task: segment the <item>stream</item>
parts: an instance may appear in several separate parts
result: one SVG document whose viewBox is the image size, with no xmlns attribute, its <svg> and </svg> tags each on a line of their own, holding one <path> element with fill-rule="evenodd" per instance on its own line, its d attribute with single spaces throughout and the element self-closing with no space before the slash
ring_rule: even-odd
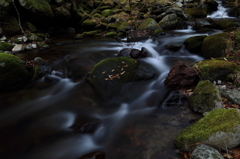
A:
<svg viewBox="0 0 240 159">
<path fill-rule="evenodd" d="M 201 57 L 190 53 L 183 47 L 177 51 L 166 50 L 165 46 L 170 44 L 177 45 L 182 45 L 184 40 L 192 36 L 210 34 L 198 34 L 189 27 L 190 29 L 166 31 L 166 34 L 153 39 L 134 43 L 120 42 L 110 39 L 86 39 L 75 41 L 69 40 L 54 46 L 49 50 L 18 53 L 17 56 L 27 59 L 32 59 L 38 56 L 50 62 L 65 60 L 65 64 L 55 65 L 55 69 L 50 74 L 45 76 L 41 79 L 30 83 L 23 88 L 7 91 L 0 94 L 0 103 L 1 107 L 0 116 L 0 159 L 76 159 L 88 153 L 95 152 L 103 152 L 108 159 L 120 159 L 124 158 L 143 159 L 172 159 L 181 158 L 174 145 L 174 139 L 179 132 L 186 127 L 192 124 L 192 121 L 199 119 L 199 115 L 194 113 L 183 103 L 181 99 L 173 102 L 169 108 L 167 98 L 170 90 L 164 86 L 164 81 L 169 71 L 175 62 L 180 60 L 190 64 L 204 59 Z M 88 73 L 95 64 L 104 59 L 117 56 L 118 52 L 124 48 L 133 48 L 141 50 L 144 46 L 152 56 L 147 58 L 141 59 L 151 64 L 158 70 L 160 75 L 156 78 L 152 80 L 137 82 L 131 85 L 122 102 L 117 102 L 105 103 L 96 95 L 91 87 L 84 80 Z M 213 18 L 217 18 L 225 12 L 222 6 L 219 11 L 208 16 Z M 215 30 L 213 34 L 220 32 L 219 30 Z M 158 104 L 163 101 L 162 105 Z"/>
</svg>

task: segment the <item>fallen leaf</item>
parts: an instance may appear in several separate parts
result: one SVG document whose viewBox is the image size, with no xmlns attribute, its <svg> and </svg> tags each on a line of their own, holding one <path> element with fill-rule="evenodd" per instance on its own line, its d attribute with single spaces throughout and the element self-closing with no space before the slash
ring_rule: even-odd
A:
<svg viewBox="0 0 240 159">
<path fill-rule="evenodd" d="M 231 154 L 227 153 L 222 153 L 222 156 L 229 159 L 233 159 L 233 156 Z"/>
</svg>

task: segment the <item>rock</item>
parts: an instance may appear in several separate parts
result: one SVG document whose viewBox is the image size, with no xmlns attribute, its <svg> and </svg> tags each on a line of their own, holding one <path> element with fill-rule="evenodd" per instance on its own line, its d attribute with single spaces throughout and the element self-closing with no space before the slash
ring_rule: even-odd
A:
<svg viewBox="0 0 240 159">
<path fill-rule="evenodd" d="M 50 18 L 54 17 L 54 14 L 49 3 L 47 1 L 39 0 L 19 0 L 20 5 L 26 9 L 27 10 L 33 13 L 34 15 L 39 17 Z"/>
<path fill-rule="evenodd" d="M 195 149 L 192 151 L 190 159 L 224 159 L 224 157 L 215 149 L 209 146 L 204 144 L 199 144 L 201 145 L 197 145 Z"/>
<path fill-rule="evenodd" d="M 71 18 L 71 14 L 69 10 L 65 7 L 63 6 L 59 6 L 61 7 L 54 8 L 54 14 L 56 18 L 63 19 L 67 19 Z"/>
<path fill-rule="evenodd" d="M 12 36 L 18 34 L 22 33 L 21 32 L 21 30 L 19 26 L 19 22 L 18 21 L 15 17 L 11 16 L 7 21 L 6 24 L 7 24 L 3 29 L 3 34 L 7 36 Z"/>
<path fill-rule="evenodd" d="M 164 29 L 175 29 L 178 21 L 177 15 L 175 14 L 169 14 L 165 16 L 159 23 L 160 26 Z"/>
<path fill-rule="evenodd" d="M 114 22 L 116 23 L 111 23 L 107 25 L 107 28 L 112 29 L 116 29 L 118 31 L 123 31 L 123 32 L 131 29 L 131 27 L 129 23 L 127 22 Z"/>
<path fill-rule="evenodd" d="M 17 85 L 18 85 L 22 82 L 25 81 L 30 78 L 29 72 L 27 70 L 25 66 L 19 58 L 13 55 L 8 54 L 4 53 L 0 53 L 0 75 L 1 73 L 0 80 L 0 89 L 7 88 Z"/>
<path fill-rule="evenodd" d="M 204 19 L 197 18 L 195 21 L 195 29 L 198 30 L 204 28 L 211 28 L 211 24 L 209 23 L 210 22 Z"/>
<path fill-rule="evenodd" d="M 39 42 L 43 41 L 43 39 L 34 34 L 30 34 L 28 40 L 30 42 L 34 42 L 32 41 Z"/>
<path fill-rule="evenodd" d="M 6 40 L 7 38 L 5 36 L 1 36 L 0 38 L 0 42 L 2 42 Z"/>
<path fill-rule="evenodd" d="M 23 27 L 29 30 L 33 33 L 37 31 L 37 29 L 32 23 L 28 22 L 27 22 L 25 23 L 24 23 Z"/>
<path fill-rule="evenodd" d="M 188 100 L 187 96 L 180 92 L 181 91 L 175 90 L 173 91 L 171 91 L 169 95 L 165 98 L 164 97 L 164 101 L 159 104 L 161 108 L 162 107 L 164 108 L 173 107 L 181 107 L 179 106 L 187 107 L 188 105 Z"/>
<path fill-rule="evenodd" d="M 121 98 L 124 94 L 124 92 L 131 82 L 142 80 L 146 80 L 154 78 L 158 73 L 157 72 L 151 65 L 146 63 L 143 61 L 139 61 L 131 58 L 125 57 L 114 57 L 116 58 L 111 58 L 103 60 L 94 66 L 92 70 L 88 73 L 87 80 L 92 86 L 98 95 L 107 101 L 111 101 L 121 99 Z"/>
<path fill-rule="evenodd" d="M 222 96 L 226 98 L 231 102 L 235 104 L 240 105 L 240 91 L 237 89 L 225 89 L 221 87 L 217 87 L 219 90 Z"/>
<path fill-rule="evenodd" d="M 208 36 L 209 37 L 204 38 L 204 40 L 202 44 L 202 55 L 206 58 L 224 57 L 233 50 L 233 44 L 231 39 L 229 38 L 228 33 L 222 32 L 224 33 L 220 33 Z"/>
<path fill-rule="evenodd" d="M 106 17 L 107 17 L 113 14 L 113 11 L 110 9 L 106 9 L 102 11 L 102 15 Z"/>
<path fill-rule="evenodd" d="M 166 45 L 165 48 L 172 51 L 178 51 L 182 46 L 183 45 L 173 44 L 168 44 L 170 45 Z"/>
<path fill-rule="evenodd" d="M 200 81 L 195 88 L 192 95 L 189 100 L 189 104 L 195 112 L 201 113 L 203 114 L 207 112 L 209 112 L 215 109 L 222 108 L 223 108 L 223 105 L 220 93 L 214 84 L 207 80 L 205 81 Z"/>
<path fill-rule="evenodd" d="M 219 60 L 204 60 L 198 62 L 193 65 L 193 68 L 198 69 L 200 73 L 199 74 L 202 80 L 208 80 L 212 82 L 218 80 L 227 81 L 227 76 L 232 73 L 239 70 L 240 68 L 238 65 L 234 63 L 229 61 Z"/>
<path fill-rule="evenodd" d="M 128 34 L 127 39 L 130 42 L 138 41 L 143 40 L 145 40 L 149 38 L 149 37 L 156 36 L 156 35 L 162 33 L 160 32 L 164 32 L 163 31 L 159 24 L 153 19 L 151 18 L 150 18 L 143 20 L 143 21 L 137 29 L 136 31 L 132 31 Z"/>
<path fill-rule="evenodd" d="M 5 51 L 12 51 L 12 48 L 15 46 L 9 43 L 4 42 L 0 42 L 0 50 Z"/>
<path fill-rule="evenodd" d="M 207 13 L 206 10 L 195 8 L 186 8 L 186 13 L 192 16 L 192 17 L 199 18 L 203 18 L 207 17 Z"/>
<path fill-rule="evenodd" d="M 132 49 L 128 48 L 126 48 L 122 49 L 119 53 L 118 56 L 130 57 L 130 53 Z"/>
<path fill-rule="evenodd" d="M 208 12 L 213 11 L 217 11 L 218 6 L 218 2 L 217 2 L 214 0 L 208 0 L 206 1 L 205 2 L 206 6 L 207 4 L 207 10 Z"/>
<path fill-rule="evenodd" d="M 15 45 L 12 50 L 14 52 L 18 52 L 26 50 L 25 49 L 25 45 L 21 44 L 17 44 L 19 45 Z"/>
<path fill-rule="evenodd" d="M 240 26 L 233 21 L 234 20 L 226 19 L 217 19 L 219 20 L 215 20 L 212 24 L 212 26 L 216 29 L 223 29 L 221 30 L 232 27 L 236 27 Z"/>
<path fill-rule="evenodd" d="M 237 109 L 216 109 L 208 113 L 201 119 L 192 125 L 186 128 L 179 133 L 175 139 L 175 143 L 178 148 L 182 150 L 189 151 L 193 150 L 199 142 L 200 143 L 204 143 L 208 145 L 212 145 L 217 147 L 220 149 L 227 149 L 225 148 L 231 149 L 239 145 L 240 137 L 240 111 Z"/>
<path fill-rule="evenodd" d="M 94 31 L 83 32 L 82 35 L 84 37 L 91 37 L 96 35 L 97 33 L 98 35 L 98 31 L 96 30 L 92 30 Z"/>
<path fill-rule="evenodd" d="M 117 33 L 115 32 L 107 32 L 105 35 L 105 37 L 116 37 L 117 35 Z"/>
<path fill-rule="evenodd" d="M 165 81 L 164 82 L 167 87 L 176 88 L 174 89 L 185 88 L 191 87 L 195 85 L 196 85 L 199 79 L 198 75 L 198 71 L 196 69 L 192 68 L 184 63 L 185 62 L 179 61 L 177 62 L 176 62 L 170 71 Z"/>
<path fill-rule="evenodd" d="M 193 52 L 201 52 L 201 50 L 202 44 L 204 40 L 207 36 L 205 35 L 201 35 L 199 36 L 194 36 L 186 39 L 184 42 L 185 47 L 188 51 Z"/>
</svg>

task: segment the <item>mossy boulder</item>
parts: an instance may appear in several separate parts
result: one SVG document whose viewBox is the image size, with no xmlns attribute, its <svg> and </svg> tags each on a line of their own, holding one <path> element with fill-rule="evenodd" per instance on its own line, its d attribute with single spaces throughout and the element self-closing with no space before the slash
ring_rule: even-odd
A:
<svg viewBox="0 0 240 159">
<path fill-rule="evenodd" d="M 192 95 L 189 100 L 189 103 L 192 108 L 195 112 L 201 113 L 205 114 L 203 113 L 209 112 L 215 109 L 222 108 L 223 108 L 223 105 L 220 93 L 214 84 L 207 80 L 203 81 L 200 81 L 194 90 Z"/>
<path fill-rule="evenodd" d="M 0 42 L 0 50 L 5 51 L 12 51 L 12 48 L 15 46 L 9 43 L 4 42 Z"/>
<path fill-rule="evenodd" d="M 16 84 L 18 84 L 30 78 L 29 72 L 27 70 L 25 66 L 19 58 L 13 55 L 8 54 L 4 53 L 0 53 L 0 75 L 1 73 L 0 80 L 0 89 L 11 87 Z"/>
<path fill-rule="evenodd" d="M 124 92 L 131 82 L 142 80 L 147 80 L 153 78 L 158 74 L 156 70 L 149 64 L 145 63 L 146 62 L 136 60 L 128 57 L 116 57 L 114 58 L 109 58 L 101 61 L 95 65 L 88 75 L 87 80 L 92 86 L 99 96 L 103 98 L 104 100 L 109 101 L 120 99 L 124 94 Z"/>
<path fill-rule="evenodd" d="M 218 19 L 220 20 L 215 20 L 212 24 L 212 26 L 216 29 L 221 29 L 221 30 L 232 27 L 238 27 L 238 23 L 237 25 L 233 20 L 227 19 Z"/>
<path fill-rule="evenodd" d="M 236 30 L 234 32 L 234 38 L 235 42 L 239 45 L 240 41 L 240 29 Z"/>
<path fill-rule="evenodd" d="M 186 8 L 186 13 L 191 16 L 195 18 L 203 18 L 207 17 L 207 13 L 206 10 L 195 8 Z"/>
<path fill-rule="evenodd" d="M 82 27 L 87 30 L 91 30 L 96 28 L 95 27 L 97 26 L 97 24 L 94 20 L 90 19 L 87 19 L 82 22 Z"/>
<path fill-rule="evenodd" d="M 207 36 L 206 35 L 202 35 L 200 36 L 194 36 L 186 39 L 184 42 L 185 47 L 188 51 L 193 52 L 200 52 L 201 50 L 202 45 L 203 41 Z"/>
<path fill-rule="evenodd" d="M 105 35 L 105 37 L 116 37 L 117 35 L 117 33 L 115 32 L 107 32 Z"/>
<path fill-rule="evenodd" d="M 229 38 L 228 33 L 222 32 L 224 33 L 220 33 L 212 35 L 211 35 L 205 38 L 202 44 L 202 49 L 201 47 L 202 53 L 202 55 L 206 58 L 224 57 L 233 49 L 233 44 L 231 39 Z"/>
<path fill-rule="evenodd" d="M 175 29 L 178 22 L 178 19 L 176 14 L 169 14 L 165 16 L 159 23 L 159 25 L 162 27 L 160 28 L 167 29 Z"/>
<path fill-rule="evenodd" d="M 15 17 L 11 16 L 7 21 L 6 23 L 8 24 L 3 28 L 3 34 L 7 36 L 12 36 L 18 34 L 22 33 L 21 32 L 21 30 L 19 26 L 19 22 L 18 21 Z"/>
<path fill-rule="evenodd" d="M 210 80 L 211 82 L 219 80 L 226 81 L 227 75 L 240 70 L 240 66 L 234 63 L 229 61 L 217 60 L 204 60 L 198 62 L 193 65 L 193 68 L 198 69 L 200 72 L 199 76 L 204 80 Z"/>
<path fill-rule="evenodd" d="M 49 3 L 47 1 L 43 0 L 19 0 L 20 5 L 26 9 L 30 11 L 38 16 L 44 17 L 51 18 L 55 15 L 54 14 Z"/>
<path fill-rule="evenodd" d="M 59 18 L 65 18 L 66 19 L 71 17 L 71 15 L 70 11 L 63 6 L 61 6 L 56 8 L 55 7 L 54 12 L 55 16 Z"/>
<path fill-rule="evenodd" d="M 182 150 L 190 151 L 193 150 L 198 143 L 204 143 L 210 145 L 216 146 L 216 147 L 224 149 L 226 148 L 230 149 L 235 147 L 239 145 L 240 137 L 240 111 L 237 109 L 215 109 L 207 114 L 207 115 L 194 124 L 186 128 L 178 134 L 176 138 L 175 139 L 175 143 L 178 148 Z"/>
<path fill-rule="evenodd" d="M 219 151 L 210 146 L 203 144 L 199 144 L 201 145 L 197 145 L 195 149 L 191 152 L 191 155 L 190 159 L 224 159 L 224 158 Z"/>
<path fill-rule="evenodd" d="M 83 37 L 91 37 L 96 35 L 97 33 L 98 35 L 98 31 L 96 30 L 92 30 L 94 31 L 84 32 L 81 34 Z"/>
<path fill-rule="evenodd" d="M 36 32 L 37 30 L 37 29 L 32 23 L 28 22 L 24 23 L 24 28 L 25 28 L 32 32 Z"/>
</svg>

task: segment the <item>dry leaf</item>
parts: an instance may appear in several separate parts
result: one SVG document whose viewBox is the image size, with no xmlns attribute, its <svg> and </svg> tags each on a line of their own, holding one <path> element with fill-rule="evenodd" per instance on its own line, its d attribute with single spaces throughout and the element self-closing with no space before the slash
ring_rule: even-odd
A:
<svg viewBox="0 0 240 159">
<path fill-rule="evenodd" d="M 222 153 L 222 156 L 229 159 L 233 159 L 233 156 L 231 154 L 227 153 Z"/>
<path fill-rule="evenodd" d="M 236 159 L 240 159 L 240 148 L 236 148 L 232 150 L 233 152 L 233 158 Z"/>
</svg>

